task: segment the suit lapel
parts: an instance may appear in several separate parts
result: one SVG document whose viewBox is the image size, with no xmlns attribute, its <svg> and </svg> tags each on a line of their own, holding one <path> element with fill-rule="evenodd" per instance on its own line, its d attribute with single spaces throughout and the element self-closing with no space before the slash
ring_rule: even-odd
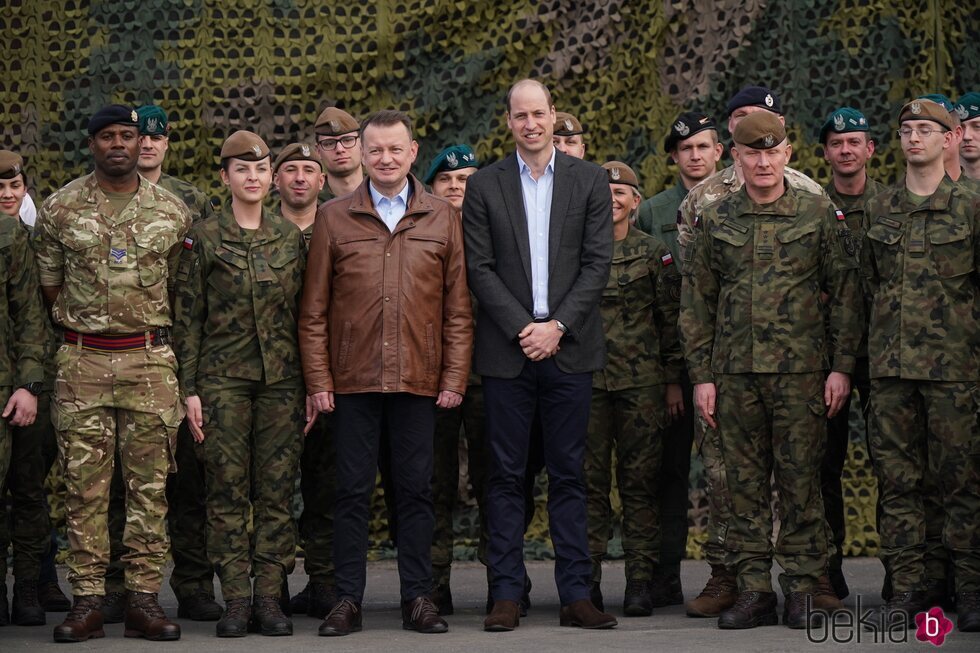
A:
<svg viewBox="0 0 980 653">
<path fill-rule="evenodd" d="M 550 215 L 548 252 L 549 256 L 549 279 L 553 277 L 567 211 L 573 187 L 572 170 L 571 172 L 572 158 L 556 151 L 552 202 Z"/>
<path fill-rule="evenodd" d="M 530 286 L 532 277 L 531 272 L 531 258 L 526 214 L 524 205 L 522 184 L 521 184 L 519 168 L 516 156 L 512 154 L 500 164 L 503 173 L 499 176 L 499 182 L 506 209 L 513 227 L 523 266 Z"/>
</svg>

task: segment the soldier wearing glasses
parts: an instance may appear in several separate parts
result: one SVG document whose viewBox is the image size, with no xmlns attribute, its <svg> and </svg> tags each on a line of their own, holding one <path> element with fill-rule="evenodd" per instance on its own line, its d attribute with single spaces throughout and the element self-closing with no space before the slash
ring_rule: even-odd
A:
<svg viewBox="0 0 980 653">
<path fill-rule="evenodd" d="M 358 187 L 363 180 L 362 159 L 362 150 L 359 138 L 359 123 L 350 114 L 336 107 L 326 107 L 318 117 L 314 129 L 317 148 L 326 173 L 326 184 L 319 198 L 321 204 L 330 199 L 348 194 Z"/>
</svg>

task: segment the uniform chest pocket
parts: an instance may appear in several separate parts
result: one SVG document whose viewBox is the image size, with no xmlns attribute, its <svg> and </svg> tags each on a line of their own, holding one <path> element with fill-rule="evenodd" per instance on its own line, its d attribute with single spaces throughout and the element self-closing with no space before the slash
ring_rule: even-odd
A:
<svg viewBox="0 0 980 653">
<path fill-rule="evenodd" d="M 964 222 L 952 222 L 944 224 L 931 224 L 927 226 L 927 236 L 930 246 L 930 256 L 935 266 L 938 277 L 947 278 L 959 276 L 970 273 L 974 269 L 973 246 L 969 225 Z"/>
<path fill-rule="evenodd" d="M 251 281 L 248 270 L 247 254 L 242 251 L 232 249 L 222 245 L 215 249 L 214 254 L 217 259 L 207 274 L 207 284 L 219 295 L 227 299 L 235 301 L 241 299 L 251 301 Z"/>
<path fill-rule="evenodd" d="M 743 225 L 733 225 L 727 221 L 716 225 L 712 225 L 709 232 L 711 239 L 714 256 L 713 267 L 723 278 L 730 279 L 736 276 L 751 264 L 752 256 L 751 248 L 747 246 L 752 236 L 751 230 Z"/>
<path fill-rule="evenodd" d="M 640 255 L 626 260 L 625 264 L 617 279 L 625 304 L 625 308 L 631 312 L 641 310 L 652 305 L 655 299 L 655 292 L 653 279 L 646 259 Z"/>
<path fill-rule="evenodd" d="M 776 233 L 776 238 L 780 244 L 778 258 L 783 267 L 791 269 L 794 273 L 803 274 L 812 270 L 818 266 L 820 259 L 819 224 L 815 222 L 810 222 L 786 227 Z"/>
<path fill-rule="evenodd" d="M 268 264 L 273 280 L 277 283 L 272 287 L 281 287 L 286 300 L 298 297 L 302 282 L 302 271 L 299 265 L 299 252 L 298 245 L 291 245 L 278 248 L 268 255 Z"/>
<path fill-rule="evenodd" d="M 134 235 L 136 245 L 137 263 L 141 285 L 145 287 L 154 286 L 166 280 L 168 269 L 168 254 L 175 243 L 176 238 L 174 234 L 166 232 L 147 232 Z"/>
<path fill-rule="evenodd" d="M 905 230 L 893 228 L 881 223 L 874 223 L 866 232 L 879 276 L 883 278 L 888 278 L 901 273 L 901 243 Z"/>
</svg>

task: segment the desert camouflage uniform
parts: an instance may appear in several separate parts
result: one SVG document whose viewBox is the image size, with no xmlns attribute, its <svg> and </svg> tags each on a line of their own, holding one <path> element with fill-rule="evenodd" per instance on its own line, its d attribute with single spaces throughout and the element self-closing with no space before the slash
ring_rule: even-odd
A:
<svg viewBox="0 0 980 653">
<path fill-rule="evenodd" d="M 736 572 L 740 591 L 771 591 L 770 571 L 773 557 L 770 477 L 774 475 L 780 499 L 780 527 L 774 555 L 785 573 L 779 579 L 783 592 L 810 591 L 826 567 L 827 535 L 819 489 L 819 467 L 825 443 L 824 369 L 850 374 L 860 336 L 861 307 L 854 239 L 827 199 L 788 187 L 776 202 L 761 206 L 751 201 L 744 189 L 703 208 L 688 248 L 679 328 L 693 384 L 716 383 L 716 430 L 733 505 L 725 533 L 726 566 Z M 828 324 L 821 319 L 821 292 L 827 293 Z"/>
<path fill-rule="evenodd" d="M 306 258 L 302 235 L 296 227 L 276 214 L 264 210 L 259 230 L 241 230 L 229 208 L 217 216 L 195 225 L 185 241 L 178 274 L 175 341 L 180 363 L 180 386 L 185 396 L 199 395 L 203 408 L 205 440 L 203 446 L 206 470 L 208 555 L 217 572 L 225 601 L 252 596 L 249 573 L 255 574 L 255 595 L 279 596 L 283 577 L 293 569 L 295 552 L 295 528 L 290 507 L 301 453 L 305 405 L 295 324 Z M 252 543 L 248 532 L 250 507 L 253 527 Z"/>
<path fill-rule="evenodd" d="M 170 297 L 180 242 L 192 222 L 186 207 L 168 191 L 141 179 L 136 194 L 118 215 L 92 173 L 70 183 L 43 202 L 34 233 L 41 286 L 62 287 L 51 311 L 54 324 L 79 334 L 78 344 L 61 344 L 56 355 L 57 373 L 52 404 L 52 418 L 58 437 L 67 490 L 66 505 L 69 545 L 69 577 L 75 595 L 102 595 L 109 556 L 107 521 L 109 489 L 117 448 L 128 502 L 125 532 L 126 589 L 138 592 L 157 593 L 168 548 L 165 487 L 167 474 L 174 469 L 173 454 L 177 427 L 183 416 L 176 379 L 176 360 L 165 335 L 172 322 Z M 138 349 L 111 352 L 86 347 L 85 336 L 119 336 L 142 335 L 145 343 Z"/>
<path fill-rule="evenodd" d="M 588 531 L 593 583 L 601 581 L 601 565 L 612 529 L 609 498 L 612 482 L 612 454 L 616 450 L 616 476 L 622 501 L 623 547 L 626 558 L 626 578 L 633 581 L 650 581 L 659 557 L 660 535 L 660 499 L 655 475 L 661 464 L 660 430 L 666 425 L 665 383 L 679 383 L 683 363 L 677 335 L 677 320 L 681 278 L 665 243 L 631 227 L 625 239 L 614 243 L 611 272 L 600 303 L 608 358 L 605 369 L 594 373 L 592 401 L 584 467 L 587 492 Z"/>
<path fill-rule="evenodd" d="M 881 556 L 891 574 L 895 593 L 925 589 L 927 533 L 924 478 L 935 474 L 945 519 L 942 540 L 954 561 L 957 593 L 980 591 L 980 471 L 977 382 L 980 359 L 980 281 L 977 268 L 980 261 L 980 198 L 946 177 L 932 195 L 923 201 L 910 196 L 902 183 L 871 199 L 864 217 L 864 241 L 861 251 L 862 273 L 870 303 L 869 342 L 872 407 L 870 446 L 881 498 Z"/>
</svg>

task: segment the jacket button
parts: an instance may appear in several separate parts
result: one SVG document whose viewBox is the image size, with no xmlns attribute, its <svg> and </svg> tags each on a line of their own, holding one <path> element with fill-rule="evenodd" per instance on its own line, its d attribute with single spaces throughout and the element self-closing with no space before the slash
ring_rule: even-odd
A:
<svg viewBox="0 0 980 653">
<path fill-rule="evenodd" d="M 384 346 L 388 346 L 390 344 L 386 341 L 382 344 L 384 344 Z"/>
<path fill-rule="evenodd" d="M 389 253 L 388 251 L 386 254 L 386 257 L 390 257 L 391 255 L 390 251 Z"/>
<path fill-rule="evenodd" d="M 386 296 L 385 298 L 384 296 L 384 301 L 386 302 L 390 301 L 390 297 Z"/>
<path fill-rule="evenodd" d="M 383 385 L 383 390 L 386 390 L 386 392 L 389 388 L 386 384 L 384 387 Z"/>
</svg>

